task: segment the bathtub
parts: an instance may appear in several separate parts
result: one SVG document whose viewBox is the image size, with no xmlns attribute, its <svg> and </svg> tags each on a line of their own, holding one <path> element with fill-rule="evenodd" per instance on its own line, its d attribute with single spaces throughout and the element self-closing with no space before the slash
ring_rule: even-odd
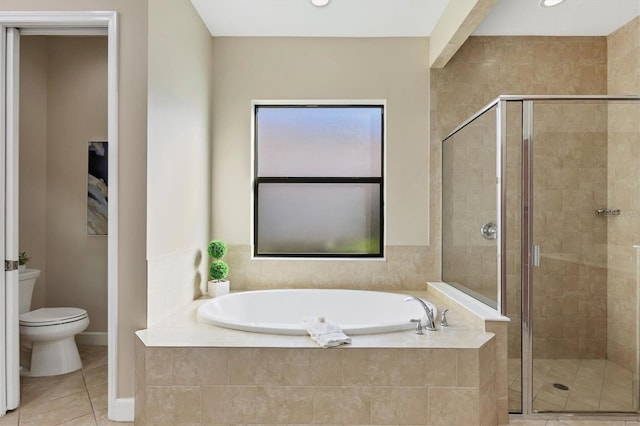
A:
<svg viewBox="0 0 640 426">
<path fill-rule="evenodd" d="M 197 311 L 200 320 L 218 326 L 238 330 L 261 333 L 289 335 L 304 335 L 308 334 L 301 324 L 302 318 L 322 317 L 339 325 L 345 333 L 351 335 L 384 333 L 411 329 L 416 326 L 409 321 L 414 318 L 422 318 L 424 324 L 426 319 L 424 309 L 415 301 L 405 302 L 406 294 L 356 290 L 320 289 L 283 289 L 240 292 L 214 298 L 201 304 Z M 425 301 L 437 316 L 437 310 L 432 303 Z"/>
</svg>

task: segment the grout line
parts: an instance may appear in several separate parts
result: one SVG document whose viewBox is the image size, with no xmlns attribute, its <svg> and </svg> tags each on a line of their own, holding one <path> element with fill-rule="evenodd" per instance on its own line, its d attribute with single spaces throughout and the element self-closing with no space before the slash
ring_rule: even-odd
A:
<svg viewBox="0 0 640 426">
<path fill-rule="evenodd" d="M 93 399 L 91 397 L 87 383 L 87 381 L 85 376 L 84 361 L 83 363 L 82 372 L 82 376 L 85 389 L 91 408 L 91 410 L 95 424 L 97 425 L 98 423 Z"/>
</svg>

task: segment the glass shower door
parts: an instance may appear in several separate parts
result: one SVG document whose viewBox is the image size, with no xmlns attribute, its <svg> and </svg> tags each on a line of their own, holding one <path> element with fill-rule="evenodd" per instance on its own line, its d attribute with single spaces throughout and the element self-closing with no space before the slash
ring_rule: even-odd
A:
<svg viewBox="0 0 640 426">
<path fill-rule="evenodd" d="M 531 221 L 530 247 L 532 257 L 530 290 L 532 314 L 531 331 L 532 365 L 531 412 L 638 412 L 638 278 L 636 245 L 640 243 L 640 132 L 638 119 L 640 106 L 620 101 L 550 101 L 532 100 L 531 171 Z"/>
</svg>

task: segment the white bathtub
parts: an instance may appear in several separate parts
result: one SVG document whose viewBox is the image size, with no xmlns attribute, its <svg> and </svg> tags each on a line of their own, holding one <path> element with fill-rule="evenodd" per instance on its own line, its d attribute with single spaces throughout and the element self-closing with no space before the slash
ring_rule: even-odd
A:
<svg viewBox="0 0 640 426">
<path fill-rule="evenodd" d="M 409 321 L 414 318 L 422 318 L 425 325 L 425 312 L 417 301 L 404 302 L 406 294 L 353 290 L 313 289 L 283 289 L 278 290 L 247 291 L 214 298 L 203 303 L 198 309 L 198 317 L 203 321 L 222 327 L 251 332 L 292 335 L 304 335 L 308 334 L 301 324 L 302 318 L 313 317 L 322 317 L 341 326 L 345 333 L 350 335 L 383 333 L 411 329 L 416 326 Z M 425 301 L 431 308 L 436 316 L 438 311 L 433 304 Z"/>
</svg>

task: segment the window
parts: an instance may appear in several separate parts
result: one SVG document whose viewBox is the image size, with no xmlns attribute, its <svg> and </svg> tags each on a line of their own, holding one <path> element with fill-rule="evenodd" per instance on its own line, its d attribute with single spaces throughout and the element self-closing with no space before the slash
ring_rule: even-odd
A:
<svg viewBox="0 0 640 426">
<path fill-rule="evenodd" d="M 288 105 L 255 105 L 255 111 L 254 256 L 351 257 L 383 257 L 383 105 L 324 105 L 316 106 Z"/>
</svg>

